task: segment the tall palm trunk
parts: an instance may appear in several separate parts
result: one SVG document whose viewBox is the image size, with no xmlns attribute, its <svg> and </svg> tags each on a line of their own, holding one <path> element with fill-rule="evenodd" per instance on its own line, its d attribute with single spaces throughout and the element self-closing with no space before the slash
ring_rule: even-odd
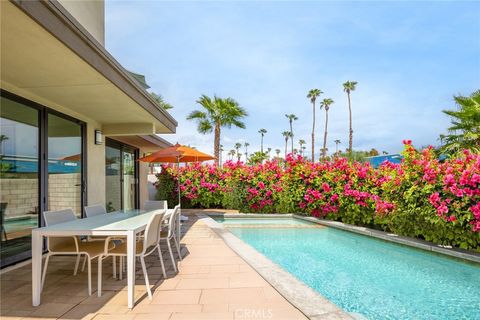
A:
<svg viewBox="0 0 480 320">
<path fill-rule="evenodd" d="M 287 152 L 288 141 L 288 137 L 286 137 L 285 140 L 285 160 L 287 156 L 287 154 L 288 150 Z"/>
<path fill-rule="evenodd" d="M 328 107 L 326 107 L 325 110 L 326 113 L 325 124 L 324 138 L 323 145 L 323 157 L 325 160 L 326 156 L 326 147 L 327 141 L 328 123 Z"/>
<path fill-rule="evenodd" d="M 293 136 L 293 122 L 294 121 L 290 120 L 290 131 L 292 136 L 291 137 L 291 153 L 293 154 L 294 145 Z"/>
<path fill-rule="evenodd" d="M 262 133 L 261 138 L 261 153 L 263 153 L 263 137 L 264 137 Z"/>
<path fill-rule="evenodd" d="M 349 112 L 349 153 L 350 157 L 352 153 L 353 140 L 353 136 L 352 119 L 352 115 L 351 104 L 350 93 L 348 90 L 347 94 L 348 98 Z"/>
<path fill-rule="evenodd" d="M 219 165 L 220 157 L 220 140 L 221 128 L 220 123 L 216 123 L 215 125 L 214 136 L 214 154 L 216 159 L 215 160 L 216 164 Z"/>
<path fill-rule="evenodd" d="M 312 162 L 315 162 L 315 127 L 315 116 L 316 118 L 315 111 L 315 102 L 312 102 L 313 106 L 313 117 L 312 134 Z"/>
</svg>

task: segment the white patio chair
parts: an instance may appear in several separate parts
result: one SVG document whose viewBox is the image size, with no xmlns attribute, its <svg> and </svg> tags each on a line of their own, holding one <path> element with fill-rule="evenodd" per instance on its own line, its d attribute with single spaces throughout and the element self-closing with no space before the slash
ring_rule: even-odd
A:
<svg viewBox="0 0 480 320">
<path fill-rule="evenodd" d="M 151 200 L 147 200 L 144 204 L 144 210 L 148 211 L 160 209 L 168 209 L 168 205 L 166 200 L 156 201 Z"/>
<path fill-rule="evenodd" d="M 168 223 L 165 227 L 166 230 L 162 230 L 160 234 L 159 241 L 165 240 L 167 242 L 167 246 L 169 251 L 169 254 L 173 264 L 174 271 L 177 272 L 177 269 L 171 246 L 171 240 L 173 239 L 180 260 L 182 260 L 179 244 L 177 241 L 176 233 L 178 221 L 178 216 L 180 213 L 180 205 L 177 205 L 174 209 L 173 213 L 169 217 Z"/>
<path fill-rule="evenodd" d="M 84 207 L 85 216 L 88 218 L 105 214 L 107 214 L 107 212 L 104 206 L 102 205 L 90 205 L 92 206 L 88 206 Z M 105 236 L 89 236 L 87 241 L 104 241 L 108 238 Z M 113 277 L 115 278 L 117 277 L 116 266 L 116 257 L 114 256 L 112 257 L 113 261 Z M 124 241 L 124 237 L 117 237 L 116 240 L 121 242 Z M 83 271 L 85 267 L 86 259 L 85 259 L 83 263 L 82 270 Z"/>
<path fill-rule="evenodd" d="M 91 296 L 91 260 L 100 257 L 103 252 L 105 246 L 103 242 L 84 242 L 75 236 L 65 236 L 63 237 L 47 237 L 47 247 L 48 251 L 44 265 L 41 282 L 42 284 L 42 291 L 45 282 L 46 274 L 50 257 L 54 255 L 75 255 L 77 258 L 74 273 L 76 275 L 78 268 L 79 260 L 81 255 L 85 255 L 87 259 L 88 271 L 88 292 Z M 72 209 L 64 209 L 66 210 L 52 211 L 46 211 L 43 213 L 46 225 L 49 226 L 65 222 L 74 221 L 76 217 Z"/>
<path fill-rule="evenodd" d="M 107 213 L 105 207 L 101 205 L 93 205 L 91 206 L 86 206 L 84 209 L 85 215 L 87 218 L 96 216 L 100 215 L 105 214 Z"/>
<path fill-rule="evenodd" d="M 159 244 L 159 238 L 160 230 L 164 214 L 165 214 L 166 210 L 158 210 L 153 213 L 146 227 L 143 239 L 136 241 L 136 249 L 135 256 L 140 259 L 149 299 L 152 299 L 152 295 L 149 283 L 145 261 L 145 257 L 151 254 L 156 250 L 158 251 L 164 277 L 166 277 L 165 269 Z M 102 257 L 112 256 L 127 257 L 127 243 L 122 243 L 116 246 L 112 249 L 109 248 L 109 239 L 105 243 L 105 245 Z M 99 259 L 98 270 L 98 296 L 100 297 L 102 293 L 102 259 Z"/>
</svg>

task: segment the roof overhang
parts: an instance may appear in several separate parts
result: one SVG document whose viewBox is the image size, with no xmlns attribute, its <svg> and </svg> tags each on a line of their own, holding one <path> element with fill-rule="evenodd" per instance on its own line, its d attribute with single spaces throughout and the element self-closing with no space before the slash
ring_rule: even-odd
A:
<svg viewBox="0 0 480 320">
<path fill-rule="evenodd" d="M 172 146 L 172 144 L 166 140 L 156 135 L 143 135 L 141 136 L 130 135 L 126 136 L 116 136 L 112 138 L 129 145 L 143 149 L 140 151 L 148 153 L 155 152 L 168 147 Z"/>
<path fill-rule="evenodd" d="M 45 100 L 99 122 L 109 131 L 113 131 L 115 135 L 130 135 L 134 134 L 149 135 L 159 133 L 175 133 L 177 121 L 156 102 L 100 44 L 55 0 L 45 1 L 13 1 L 1 1 L 1 85 L 7 91 L 13 88 L 18 92 L 25 92 Z M 135 127 L 135 132 L 117 131 Z"/>
</svg>

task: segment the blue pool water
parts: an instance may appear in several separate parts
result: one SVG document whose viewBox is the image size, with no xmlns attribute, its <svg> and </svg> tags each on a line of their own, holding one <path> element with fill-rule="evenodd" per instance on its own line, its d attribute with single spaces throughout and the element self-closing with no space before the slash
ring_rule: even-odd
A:
<svg viewBox="0 0 480 320">
<path fill-rule="evenodd" d="M 264 228 L 231 228 L 230 231 L 273 261 L 346 311 L 358 313 L 369 319 L 480 319 L 480 266 L 425 251 L 415 249 L 348 232 L 329 228 Z M 229 218 L 222 223 L 229 224 Z"/>
</svg>

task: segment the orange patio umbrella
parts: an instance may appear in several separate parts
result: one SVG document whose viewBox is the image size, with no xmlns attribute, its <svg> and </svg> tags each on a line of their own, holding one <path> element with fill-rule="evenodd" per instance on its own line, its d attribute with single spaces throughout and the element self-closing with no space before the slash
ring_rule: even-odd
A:
<svg viewBox="0 0 480 320">
<path fill-rule="evenodd" d="M 166 148 L 144 157 L 139 159 L 140 161 L 152 163 L 152 162 L 159 163 L 176 163 L 199 162 L 211 160 L 215 160 L 215 157 L 186 146 L 181 145 L 177 143 L 173 146 Z"/>
<path fill-rule="evenodd" d="M 138 159 L 143 162 L 156 163 L 176 163 L 201 162 L 215 159 L 215 157 L 186 146 L 181 145 L 177 143 L 173 146 L 166 148 L 144 157 Z M 178 179 L 178 191 L 179 205 L 181 201 L 181 197 L 180 182 Z"/>
</svg>

